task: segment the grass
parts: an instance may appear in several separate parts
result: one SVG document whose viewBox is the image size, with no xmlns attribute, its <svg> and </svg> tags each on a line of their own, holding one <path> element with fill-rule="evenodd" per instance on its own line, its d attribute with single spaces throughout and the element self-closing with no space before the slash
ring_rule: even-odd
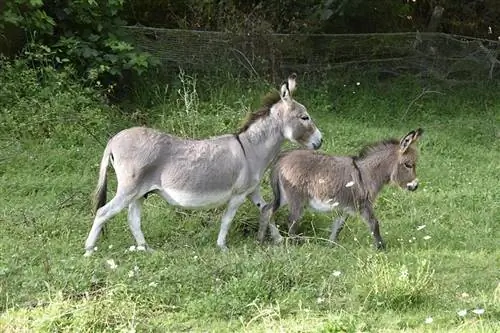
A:
<svg viewBox="0 0 500 333">
<path fill-rule="evenodd" d="M 332 216 L 307 211 L 300 230 L 309 237 L 303 245 L 260 246 L 255 241 L 258 212 L 248 201 L 238 212 L 228 237 L 229 253 L 220 253 L 215 245 L 222 209 L 187 211 L 170 207 L 154 195 L 145 202 L 142 225 L 147 241 L 157 250 L 153 253 L 129 252 L 132 241 L 124 212 L 110 221 L 107 236 L 99 238 L 98 250 L 92 258 L 83 258 L 83 244 L 92 223 L 91 194 L 94 189 L 104 141 L 119 129 L 136 124 L 147 124 L 182 136 L 201 137 L 235 131 L 248 110 L 254 109 L 267 88 L 261 83 L 238 81 L 208 83 L 185 74 L 169 88 L 154 88 L 149 106 L 134 105 L 134 112 L 125 115 L 103 104 L 95 95 L 74 85 L 52 86 L 60 77 L 52 72 L 41 85 L 32 85 L 32 93 L 15 94 L 15 79 L 32 82 L 32 74 L 20 69 L 3 69 L 3 80 L 11 79 L 8 98 L 0 102 L 3 112 L 0 169 L 0 222 L 2 226 L 0 249 L 0 330 L 5 332 L 90 331 L 135 332 L 151 331 L 270 332 L 346 332 L 401 331 L 494 332 L 500 330 L 499 246 L 500 103 L 499 83 L 492 82 L 453 87 L 406 78 L 381 81 L 353 73 L 323 83 L 299 81 L 296 99 L 306 105 L 324 135 L 324 151 L 352 155 L 366 143 L 393 136 L 399 137 L 420 126 L 427 130 L 420 144 L 421 159 L 417 170 L 421 186 L 414 194 L 387 187 L 375 205 L 388 250 L 378 253 L 373 248 L 370 233 L 360 219 L 351 219 L 340 237 L 341 247 L 329 247 L 326 240 Z M 266 199 L 271 199 L 267 178 L 261 184 Z M 75 121 L 60 123 L 67 117 L 75 117 Z M 277 218 L 283 221 L 287 213 L 280 212 Z M 474 309 L 484 309 L 484 314 L 474 314 Z M 468 310 L 462 318 L 456 312 Z"/>
</svg>

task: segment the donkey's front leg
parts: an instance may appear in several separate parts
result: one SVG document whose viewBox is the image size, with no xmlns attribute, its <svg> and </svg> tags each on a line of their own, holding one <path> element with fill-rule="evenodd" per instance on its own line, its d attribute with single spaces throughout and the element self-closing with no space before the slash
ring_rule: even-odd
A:
<svg viewBox="0 0 500 333">
<path fill-rule="evenodd" d="M 217 244 L 221 250 L 226 251 L 228 250 L 226 243 L 226 237 L 230 227 L 232 221 L 240 205 L 245 201 L 246 195 L 238 195 L 231 198 L 229 202 L 226 210 L 221 220 L 221 225 L 220 230 L 217 241 Z"/>
<path fill-rule="evenodd" d="M 380 250 L 385 248 L 385 244 L 380 234 L 379 225 L 379 223 L 375 216 L 372 205 L 368 203 L 365 206 L 361 211 L 361 215 L 362 217 L 368 225 L 373 236 L 375 241 L 375 247 Z"/>
<path fill-rule="evenodd" d="M 253 203 L 258 207 L 261 212 L 266 204 L 260 192 L 260 187 L 258 184 L 256 188 L 251 194 L 250 192 L 250 198 Z"/>
</svg>

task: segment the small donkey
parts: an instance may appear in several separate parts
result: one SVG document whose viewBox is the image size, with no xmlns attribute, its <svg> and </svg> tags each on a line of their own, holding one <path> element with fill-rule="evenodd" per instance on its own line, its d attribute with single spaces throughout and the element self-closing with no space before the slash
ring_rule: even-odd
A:
<svg viewBox="0 0 500 333">
<path fill-rule="evenodd" d="M 274 243 L 280 243 L 282 239 L 276 226 L 271 220 L 272 215 L 281 207 L 288 204 L 290 208 L 288 226 L 290 236 L 295 235 L 304 209 L 307 204 L 315 210 L 326 212 L 331 211 L 336 208 L 341 208 L 344 212 L 332 225 L 330 240 L 335 242 L 346 221 L 347 216 L 359 212 L 369 226 L 377 248 L 382 250 L 385 246 L 379 230 L 379 223 L 374 214 L 373 203 L 384 185 L 391 182 L 411 191 L 417 190 L 416 166 L 418 155 L 413 145 L 424 131 L 420 128 L 410 132 L 400 140 L 393 139 L 381 141 L 367 146 L 360 151 L 359 155 L 354 157 L 342 156 L 333 156 L 318 152 L 303 150 L 294 150 L 286 152 L 279 156 L 271 171 L 271 185 L 274 196 L 273 202 L 262 208 L 258 239 L 261 243 L 269 226 Z"/>
</svg>

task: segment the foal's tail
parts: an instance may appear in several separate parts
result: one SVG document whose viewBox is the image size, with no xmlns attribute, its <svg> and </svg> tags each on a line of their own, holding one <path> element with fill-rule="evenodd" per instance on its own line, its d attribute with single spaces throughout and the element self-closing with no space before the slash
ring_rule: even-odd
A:
<svg viewBox="0 0 500 333">
<path fill-rule="evenodd" d="M 96 189 L 94 193 L 95 212 L 101 207 L 105 205 L 107 198 L 106 194 L 107 190 L 107 168 L 111 157 L 112 159 L 110 144 L 109 146 L 109 142 L 104 151 L 100 166 L 99 177 Z"/>
<path fill-rule="evenodd" d="M 280 178 L 280 170 L 279 165 L 277 162 L 272 169 L 271 173 L 270 182 L 271 187 L 273 194 L 273 199 L 271 203 L 272 207 L 272 214 L 279 209 L 281 202 Z"/>
</svg>

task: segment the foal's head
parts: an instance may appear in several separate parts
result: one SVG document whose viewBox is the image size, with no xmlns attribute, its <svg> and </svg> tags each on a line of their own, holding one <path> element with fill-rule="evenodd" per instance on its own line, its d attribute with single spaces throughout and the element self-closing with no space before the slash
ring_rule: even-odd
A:
<svg viewBox="0 0 500 333">
<path fill-rule="evenodd" d="M 397 160 L 393 165 L 392 171 L 390 177 L 391 182 L 398 184 L 401 187 L 413 191 L 418 188 L 418 182 L 416 174 L 416 166 L 418 158 L 418 153 L 413 145 L 419 138 L 424 131 L 420 128 L 410 132 L 401 139 L 399 143 L 399 149 L 396 155 Z"/>
<path fill-rule="evenodd" d="M 296 73 L 289 76 L 287 81 L 282 84 L 280 92 L 281 101 L 272 106 L 278 112 L 283 123 L 283 134 L 286 139 L 300 144 L 308 148 L 319 149 L 322 143 L 322 135 L 312 120 L 305 107 L 305 106 L 296 101 L 292 98 L 292 94 L 295 90 L 296 86 Z"/>
</svg>

